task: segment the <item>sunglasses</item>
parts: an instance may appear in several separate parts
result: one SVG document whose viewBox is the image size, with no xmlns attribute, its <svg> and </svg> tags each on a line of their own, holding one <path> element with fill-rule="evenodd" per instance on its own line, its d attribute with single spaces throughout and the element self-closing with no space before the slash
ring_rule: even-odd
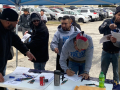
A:
<svg viewBox="0 0 120 90">
<path fill-rule="evenodd" d="M 39 22 L 41 20 L 35 20 L 32 22 Z"/>
</svg>

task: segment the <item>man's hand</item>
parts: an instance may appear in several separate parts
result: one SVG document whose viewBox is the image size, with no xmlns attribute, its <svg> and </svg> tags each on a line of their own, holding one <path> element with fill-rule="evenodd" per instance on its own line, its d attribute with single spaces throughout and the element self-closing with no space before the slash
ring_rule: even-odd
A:
<svg viewBox="0 0 120 90">
<path fill-rule="evenodd" d="M 117 25 L 113 24 L 110 24 L 109 27 L 112 31 L 113 30 L 117 28 Z"/>
<path fill-rule="evenodd" d="M 4 82 L 4 79 L 2 74 L 0 72 L 0 82 Z"/>
<path fill-rule="evenodd" d="M 107 36 L 107 40 L 111 40 L 110 39 L 112 35 L 108 35 L 110 36 Z"/>
<path fill-rule="evenodd" d="M 54 52 L 58 54 L 59 52 L 58 48 L 56 48 L 55 47 Z"/>
<path fill-rule="evenodd" d="M 80 73 L 79 77 L 82 76 L 82 78 L 86 79 L 85 80 L 90 78 L 89 74 L 85 73 L 81 74 Z"/>
<path fill-rule="evenodd" d="M 29 51 L 27 51 L 26 55 L 29 59 L 28 60 L 32 61 L 33 59 L 36 60 L 36 59 L 33 54 Z"/>
<path fill-rule="evenodd" d="M 27 31 L 23 34 L 25 35 L 29 32 Z"/>
<path fill-rule="evenodd" d="M 110 39 L 112 43 L 116 43 L 117 39 L 112 36 L 111 37 Z"/>
<path fill-rule="evenodd" d="M 66 72 L 68 76 L 72 76 L 76 73 L 75 72 L 69 69 L 67 69 Z"/>
</svg>

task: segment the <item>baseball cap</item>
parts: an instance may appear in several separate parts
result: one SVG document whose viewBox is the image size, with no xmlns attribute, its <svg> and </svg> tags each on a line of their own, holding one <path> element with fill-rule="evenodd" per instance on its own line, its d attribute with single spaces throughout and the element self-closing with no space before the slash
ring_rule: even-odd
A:
<svg viewBox="0 0 120 90">
<path fill-rule="evenodd" d="M 86 49 L 88 48 L 89 44 L 88 39 L 82 35 L 82 36 L 79 34 L 81 33 L 77 34 L 76 39 L 76 43 L 77 47 L 79 50 Z"/>
<path fill-rule="evenodd" d="M 18 21 L 18 16 L 17 12 L 12 9 L 8 8 L 4 9 L 3 9 L 2 13 L 1 11 L 0 19 L 10 21 Z"/>
</svg>

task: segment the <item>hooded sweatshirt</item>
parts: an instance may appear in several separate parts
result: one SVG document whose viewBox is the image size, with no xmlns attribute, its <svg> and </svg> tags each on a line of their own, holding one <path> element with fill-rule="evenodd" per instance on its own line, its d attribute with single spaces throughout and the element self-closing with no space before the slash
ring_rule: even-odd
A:
<svg viewBox="0 0 120 90">
<path fill-rule="evenodd" d="M 74 48 L 74 44 L 73 40 L 77 35 L 79 32 L 74 32 L 65 43 L 62 48 L 62 49 L 59 62 L 61 66 L 61 67 L 64 71 L 65 73 L 67 69 L 69 69 L 67 66 L 66 61 L 68 57 L 70 57 L 75 60 L 77 61 L 81 61 L 85 60 L 85 72 L 89 72 L 90 69 L 92 64 L 93 52 L 94 48 L 93 50 L 93 42 L 91 37 L 85 34 L 82 35 L 87 38 L 89 43 L 89 45 L 87 49 L 80 52 L 78 51 Z"/>
<path fill-rule="evenodd" d="M 58 31 L 55 33 L 52 41 L 50 45 L 52 51 L 54 51 L 55 48 L 58 48 L 59 52 L 58 54 L 60 55 L 62 47 L 65 42 L 74 31 L 75 33 L 77 29 L 77 31 L 81 32 L 80 31 L 76 26 L 75 28 L 72 24 L 71 27 L 70 31 L 64 31 L 61 26 L 60 24 L 58 27 Z M 74 30 L 75 29 L 76 27 L 76 30 Z"/>
</svg>

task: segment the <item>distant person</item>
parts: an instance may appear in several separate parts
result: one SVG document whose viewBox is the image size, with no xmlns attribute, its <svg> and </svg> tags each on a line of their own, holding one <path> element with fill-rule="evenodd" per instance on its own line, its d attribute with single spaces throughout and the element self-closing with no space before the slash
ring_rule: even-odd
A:
<svg viewBox="0 0 120 90">
<path fill-rule="evenodd" d="M 61 25 L 58 26 L 58 29 L 54 35 L 53 39 L 50 45 L 52 51 L 53 51 L 57 54 L 56 61 L 56 70 L 61 70 L 59 71 L 64 72 L 63 69 L 61 69 L 59 62 L 60 57 L 62 48 L 64 44 L 71 34 L 73 34 L 73 32 L 80 31 L 79 29 L 72 25 L 71 24 L 71 20 L 69 16 L 64 16 L 61 20 Z M 68 59 L 67 62 L 68 64 Z"/>
<path fill-rule="evenodd" d="M 40 12 L 41 20 L 46 24 L 48 20 L 47 21 L 47 17 L 44 13 L 44 10 L 41 10 Z"/>
<path fill-rule="evenodd" d="M 77 28 L 81 30 L 81 29 L 80 25 L 76 23 L 75 18 L 74 16 L 70 16 L 72 25 L 77 27 Z"/>
<path fill-rule="evenodd" d="M 22 30 L 22 31 L 23 36 L 26 31 L 30 31 L 30 22 L 29 18 L 30 20 L 30 15 L 28 9 L 24 9 L 24 14 L 21 15 L 18 23 L 20 26 Z"/>
<path fill-rule="evenodd" d="M 48 47 L 49 35 L 48 29 L 45 24 L 41 21 L 41 18 L 39 14 L 37 13 L 32 13 L 30 17 L 30 22 L 31 20 L 30 27 L 32 31 L 33 32 L 27 32 L 27 30 L 25 34 L 27 33 L 31 34 L 31 36 L 28 43 L 25 43 L 25 44 L 30 50 L 36 58 L 36 62 L 35 60 L 33 61 L 34 65 L 34 68 L 40 70 L 45 70 L 45 66 L 47 61 L 48 61 L 49 57 L 48 51 Z"/>
</svg>

